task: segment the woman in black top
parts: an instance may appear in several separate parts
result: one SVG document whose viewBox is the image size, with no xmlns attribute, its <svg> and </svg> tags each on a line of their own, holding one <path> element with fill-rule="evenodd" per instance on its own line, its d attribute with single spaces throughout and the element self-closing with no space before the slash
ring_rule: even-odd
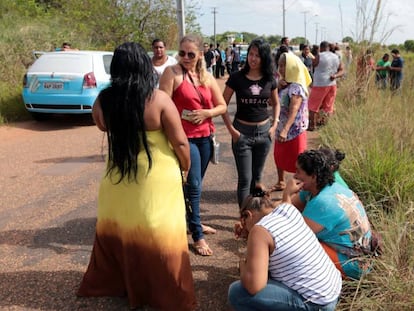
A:
<svg viewBox="0 0 414 311">
<path fill-rule="evenodd" d="M 261 38 L 252 41 L 248 48 L 247 62 L 241 71 L 233 73 L 228 80 L 223 95 L 225 100 L 228 105 L 232 96 L 236 92 L 237 109 L 232 123 L 227 111 L 223 116 L 224 123 L 232 137 L 232 148 L 238 173 L 237 195 L 239 206 L 257 185 L 261 183 L 262 173 L 267 155 L 270 149 L 277 125 L 280 109 L 276 83 L 272 69 L 272 63 L 270 45 Z M 268 106 L 272 106 L 272 111 L 269 115 Z"/>
</svg>

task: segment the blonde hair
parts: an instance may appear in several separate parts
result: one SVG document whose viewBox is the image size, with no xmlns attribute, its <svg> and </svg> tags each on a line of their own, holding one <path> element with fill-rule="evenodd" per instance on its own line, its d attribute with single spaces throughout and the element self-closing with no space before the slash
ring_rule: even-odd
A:
<svg viewBox="0 0 414 311">
<path fill-rule="evenodd" d="M 208 85 L 209 78 L 204 57 L 202 57 L 197 61 L 196 68 L 196 72 L 199 74 L 200 78 L 200 84 L 204 86 Z M 189 34 L 185 36 L 180 40 L 180 45 L 185 42 L 188 42 L 193 43 L 198 47 L 199 51 L 203 51 L 204 42 L 203 41 L 201 37 L 195 34 Z"/>
</svg>

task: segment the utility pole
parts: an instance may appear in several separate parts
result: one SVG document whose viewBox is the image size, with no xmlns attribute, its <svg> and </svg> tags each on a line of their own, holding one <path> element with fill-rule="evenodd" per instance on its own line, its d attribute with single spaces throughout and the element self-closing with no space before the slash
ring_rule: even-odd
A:
<svg viewBox="0 0 414 311">
<path fill-rule="evenodd" d="M 213 7 L 213 11 L 212 12 L 214 16 L 214 48 L 216 48 L 216 13 L 217 15 L 216 7 Z"/>
<path fill-rule="evenodd" d="M 318 27 L 319 23 L 316 22 L 315 25 L 315 44 L 318 45 Z"/>
<path fill-rule="evenodd" d="M 341 43 L 343 38 L 344 38 L 343 25 L 343 19 L 342 10 L 340 2 L 337 4 L 339 4 L 339 8 L 341 20 L 341 33 L 342 37 L 341 38 Z"/>
<path fill-rule="evenodd" d="M 177 0 L 177 17 L 179 33 L 178 43 L 180 42 L 181 38 L 183 38 L 185 35 L 185 19 L 184 4 L 184 0 Z"/>
<path fill-rule="evenodd" d="M 307 25 L 306 14 L 310 11 L 304 11 L 302 12 L 304 15 L 304 36 L 305 42 L 303 43 L 307 44 L 307 30 L 306 32 Z"/>
<path fill-rule="evenodd" d="M 285 16 L 286 12 L 285 7 L 285 0 L 283 0 L 283 10 L 282 8 L 283 16 L 283 37 L 285 37 Z"/>
<path fill-rule="evenodd" d="M 326 41 L 326 27 L 321 27 L 321 41 Z"/>
</svg>

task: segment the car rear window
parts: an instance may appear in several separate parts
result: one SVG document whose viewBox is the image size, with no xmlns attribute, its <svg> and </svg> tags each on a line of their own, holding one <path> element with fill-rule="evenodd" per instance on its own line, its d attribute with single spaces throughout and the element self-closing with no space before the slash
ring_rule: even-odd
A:
<svg viewBox="0 0 414 311">
<path fill-rule="evenodd" d="M 112 59 L 113 56 L 109 54 L 107 55 L 103 55 L 103 58 L 104 66 L 106 74 L 110 74 L 110 67 Z"/>
<path fill-rule="evenodd" d="M 54 54 L 45 54 L 35 61 L 35 62 L 31 67 L 29 71 L 36 72 L 60 72 L 81 73 L 88 72 L 92 71 L 92 56 L 84 54 L 73 54 L 58 53 Z"/>
</svg>

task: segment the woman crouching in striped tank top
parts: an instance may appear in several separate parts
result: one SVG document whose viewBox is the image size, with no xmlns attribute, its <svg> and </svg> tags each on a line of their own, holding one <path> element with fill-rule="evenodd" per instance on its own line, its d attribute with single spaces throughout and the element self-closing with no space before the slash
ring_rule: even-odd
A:
<svg viewBox="0 0 414 311">
<path fill-rule="evenodd" d="M 233 282 L 230 286 L 228 295 L 230 304 L 235 311 L 254 310 L 335 310 L 342 285 L 341 275 L 321 246 L 315 235 L 306 224 L 301 214 L 292 204 L 282 203 L 275 207 L 268 194 L 259 189 L 245 199 L 240 209 L 241 222 L 235 225 L 236 236 L 247 235 L 247 248 L 246 257 L 240 260 L 240 281 Z"/>
</svg>

